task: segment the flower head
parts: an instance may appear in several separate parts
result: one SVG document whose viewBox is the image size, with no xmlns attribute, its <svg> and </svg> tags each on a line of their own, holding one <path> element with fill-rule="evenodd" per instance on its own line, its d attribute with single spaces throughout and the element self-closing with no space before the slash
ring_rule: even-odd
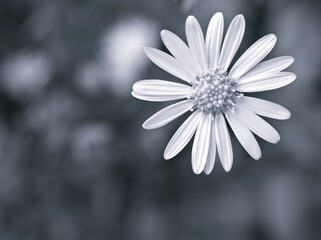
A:
<svg viewBox="0 0 321 240">
<path fill-rule="evenodd" d="M 253 133 L 265 140 L 272 143 L 277 143 L 280 139 L 278 132 L 269 124 L 258 115 L 282 120 L 290 118 L 290 112 L 280 105 L 261 99 L 246 96 L 242 93 L 265 91 L 280 88 L 295 80 L 296 75 L 289 72 L 281 72 L 295 61 L 292 57 L 286 56 L 275 58 L 261 62 L 273 48 L 276 42 L 276 37 L 273 33 L 266 35 L 249 47 L 230 69 L 228 69 L 241 43 L 245 28 L 245 21 L 243 15 L 238 15 L 232 20 L 223 42 L 223 13 L 215 13 L 209 24 L 205 40 L 200 26 L 196 18 L 192 16 L 187 17 L 185 28 L 188 46 L 177 36 L 171 32 L 164 29 L 161 33 L 162 40 L 172 56 L 154 48 L 145 48 L 146 55 L 158 66 L 171 74 L 188 83 L 189 85 L 160 80 L 144 80 L 136 82 L 133 86 L 132 95 L 139 99 L 149 101 L 166 101 L 184 99 L 161 110 L 144 122 L 143 127 L 147 129 L 160 128 L 188 111 L 193 112 L 179 128 L 168 143 L 164 153 L 164 159 L 170 159 L 177 155 L 187 144 L 195 134 L 192 152 L 192 166 L 194 173 L 199 174 L 203 171 L 208 175 L 213 169 L 217 150 L 220 160 L 225 171 L 229 172 L 233 162 L 233 152 L 229 133 L 226 122 L 227 121 L 240 143 L 252 158 L 257 159 L 261 158 L 261 151 Z"/>
</svg>

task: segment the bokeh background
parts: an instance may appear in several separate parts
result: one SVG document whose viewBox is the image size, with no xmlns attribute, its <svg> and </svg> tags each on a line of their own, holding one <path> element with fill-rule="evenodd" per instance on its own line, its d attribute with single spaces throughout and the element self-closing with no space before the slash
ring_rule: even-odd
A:
<svg viewBox="0 0 321 240">
<path fill-rule="evenodd" d="M 268 239 L 281 240 L 321 239 L 321 159 L 320 155 L 321 131 L 321 35 L 320 26 L 321 18 L 320 1 L 208 0 L 164 0 L 160 1 L 140 0 L 73 0 L 57 1 L 27 0 L 0 0 L 0 240 L 88 240 L 171 240 L 209 239 L 220 240 L 264 240 Z M 181 118 L 158 130 L 146 131 L 140 126 L 144 120 L 167 104 L 143 102 L 130 96 L 131 86 L 135 81 L 146 78 L 153 78 L 177 80 L 151 63 L 142 51 L 145 45 L 165 50 L 158 33 L 163 29 L 169 29 L 185 39 L 184 24 L 186 17 L 191 14 L 196 15 L 205 31 L 212 14 L 222 10 L 225 18 L 225 29 L 234 16 L 243 13 L 248 24 L 238 56 L 257 39 L 268 33 L 275 33 L 278 37 L 277 45 L 267 58 L 291 54 L 296 60 L 289 70 L 297 73 L 298 79 L 286 88 L 257 94 L 286 107 L 293 113 L 289 121 L 269 121 L 280 133 L 282 140 L 276 145 L 259 140 L 263 154 L 262 160 L 254 161 L 248 156 L 233 136 L 232 141 L 235 157 L 231 173 L 224 172 L 218 160 L 211 176 L 193 174 L 190 161 L 191 143 L 172 161 L 164 161 L 162 155 L 168 140 L 186 117 Z"/>
</svg>

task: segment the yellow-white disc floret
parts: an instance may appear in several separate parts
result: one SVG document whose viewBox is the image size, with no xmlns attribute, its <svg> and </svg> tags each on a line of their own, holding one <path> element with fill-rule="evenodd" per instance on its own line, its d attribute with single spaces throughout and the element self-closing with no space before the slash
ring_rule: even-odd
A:
<svg viewBox="0 0 321 240">
<path fill-rule="evenodd" d="M 227 72 L 223 72 L 217 69 L 211 69 L 206 72 L 198 75 L 195 77 L 195 81 L 192 84 L 194 90 L 191 96 L 189 96 L 190 99 L 194 99 L 195 103 L 194 109 L 198 109 L 204 113 L 213 115 L 217 112 L 224 112 L 228 110 L 234 111 L 234 106 L 237 99 L 244 95 L 236 91 L 235 85 L 238 84 L 236 80 L 228 76 Z"/>
</svg>

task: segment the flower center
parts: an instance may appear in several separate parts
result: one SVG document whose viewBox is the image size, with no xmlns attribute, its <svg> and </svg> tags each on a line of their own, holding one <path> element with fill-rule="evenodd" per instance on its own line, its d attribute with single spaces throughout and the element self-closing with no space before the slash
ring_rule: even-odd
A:
<svg viewBox="0 0 321 240">
<path fill-rule="evenodd" d="M 200 110 L 205 113 L 210 113 L 214 114 L 217 112 L 224 112 L 228 110 L 228 109 L 234 111 L 234 107 L 236 99 L 241 97 L 240 93 L 236 91 L 235 86 L 237 82 L 233 79 L 228 76 L 227 72 L 223 72 L 216 69 L 211 69 L 206 72 L 195 77 L 195 81 L 193 83 L 194 91 L 190 99 L 195 99 L 195 108 Z"/>
</svg>

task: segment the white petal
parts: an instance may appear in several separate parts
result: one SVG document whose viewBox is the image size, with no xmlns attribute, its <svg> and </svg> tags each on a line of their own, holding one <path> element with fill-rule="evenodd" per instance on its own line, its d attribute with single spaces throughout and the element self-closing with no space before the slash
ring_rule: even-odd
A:
<svg viewBox="0 0 321 240">
<path fill-rule="evenodd" d="M 192 100 L 185 100 L 171 105 L 159 111 L 152 116 L 143 123 L 143 128 L 148 129 L 153 129 L 161 127 L 167 124 L 191 109 L 194 105 L 194 101 Z"/>
<path fill-rule="evenodd" d="M 178 95 L 180 94 L 174 95 L 155 95 L 139 93 L 134 91 L 132 91 L 131 95 L 138 99 L 148 101 L 160 102 L 176 100 L 185 98 L 189 95 Z"/>
<path fill-rule="evenodd" d="M 204 173 L 207 175 L 209 175 L 212 171 L 213 170 L 216 156 L 216 148 L 215 133 L 215 129 L 214 122 L 212 119 L 211 124 L 211 128 L 210 143 L 209 150 L 206 162 L 204 169 Z"/>
<path fill-rule="evenodd" d="M 171 95 L 175 94 L 180 95 L 186 95 L 191 93 L 192 89 L 192 87 L 190 86 L 174 82 L 159 80 L 147 79 L 149 80 L 142 80 L 135 83 L 134 82 L 133 89 L 134 91 L 140 93 L 154 95 Z"/>
<path fill-rule="evenodd" d="M 215 117 L 215 131 L 216 143 L 219 156 L 223 167 L 226 172 L 230 172 L 233 162 L 233 154 L 231 142 L 230 137 L 224 117 L 221 113 L 217 113 Z"/>
<path fill-rule="evenodd" d="M 167 30 L 163 30 L 162 32 L 161 30 L 161 37 L 163 41 L 163 42 L 172 55 L 186 67 L 191 70 L 191 71 L 196 72 L 195 66 L 194 65 L 194 61 L 191 54 L 190 50 L 186 44 L 178 36 L 171 32 Z"/>
<path fill-rule="evenodd" d="M 179 128 L 175 133 L 169 142 L 164 152 L 164 158 L 167 160 L 172 158 L 178 154 L 188 143 L 194 134 L 198 126 L 201 114 L 198 110 L 192 114 L 187 119 Z"/>
<path fill-rule="evenodd" d="M 245 21 L 243 15 L 240 14 L 235 17 L 232 21 L 227 31 L 223 44 L 219 62 L 220 62 L 220 68 L 226 71 L 228 68 L 231 62 L 241 43 L 244 34 L 245 28 Z"/>
<path fill-rule="evenodd" d="M 210 141 L 211 129 L 211 124 L 212 118 L 211 114 L 202 114 L 202 115 L 195 137 L 192 150 L 192 167 L 195 174 L 200 174 L 203 170 L 205 166 L 208 154 Z"/>
<path fill-rule="evenodd" d="M 215 68 L 218 66 L 219 62 L 220 49 L 221 47 L 223 33 L 224 27 L 224 23 L 223 14 L 219 12 L 215 13 L 211 19 L 210 23 L 209 23 L 206 35 L 206 51 L 209 68 Z"/>
<path fill-rule="evenodd" d="M 270 34 L 263 37 L 254 43 L 238 60 L 234 65 L 230 71 L 229 76 L 233 78 L 238 78 L 242 76 L 256 65 L 271 51 L 275 44 L 277 39 L 275 35 L 274 34 Z"/>
<path fill-rule="evenodd" d="M 245 77 L 240 79 L 237 85 L 237 90 L 243 92 L 257 92 L 270 90 L 280 88 L 289 84 L 295 80 L 297 76 L 293 73 L 287 72 L 278 72 L 280 73 L 275 73 L 264 75 L 252 76 L 245 78 Z"/>
<path fill-rule="evenodd" d="M 203 72 L 207 70 L 207 62 L 205 52 L 205 46 L 203 33 L 201 28 L 197 20 L 194 16 L 189 16 L 186 21 L 185 27 L 186 35 L 189 47 L 192 55 L 194 59 L 195 63 L 198 68 L 199 72 Z"/>
<path fill-rule="evenodd" d="M 237 104 L 259 115 L 267 117 L 281 120 L 285 120 L 290 118 L 291 117 L 291 113 L 287 109 L 280 105 L 265 100 L 252 97 L 248 97 L 244 96 L 243 98 L 242 96 L 242 101 L 238 102 Z"/>
<path fill-rule="evenodd" d="M 173 82 L 166 81 L 162 80 L 142 80 L 135 83 L 134 82 L 132 95 L 137 98 L 142 100 L 151 101 L 168 101 L 175 100 L 187 97 L 192 92 L 192 88 L 189 86 Z"/>
<path fill-rule="evenodd" d="M 193 74 L 193 72 L 188 69 L 189 68 L 184 67 L 182 63 L 181 63 L 173 57 L 168 54 L 161 51 L 157 49 L 151 48 L 145 47 L 147 48 L 144 48 L 146 54 L 150 59 L 152 61 L 158 66 L 164 70 L 177 77 L 185 81 L 190 82 L 194 81 Z"/>
<path fill-rule="evenodd" d="M 252 76 L 260 75 L 263 74 L 276 73 L 281 71 L 285 69 L 293 63 L 294 59 L 293 57 L 289 56 L 281 56 L 283 57 L 279 57 L 275 58 L 262 62 L 257 65 L 243 76 L 246 78 Z"/>
<path fill-rule="evenodd" d="M 235 115 L 234 115 L 237 119 L 254 133 L 263 139 L 267 141 L 272 143 L 276 143 L 280 140 L 280 136 L 276 130 L 269 124 L 260 117 L 255 114 L 252 112 L 238 105 L 237 105 L 235 109 Z"/>
<path fill-rule="evenodd" d="M 251 157 L 257 160 L 261 157 L 261 151 L 259 146 L 255 138 L 249 129 L 242 124 L 238 119 L 234 117 L 234 113 L 227 111 L 225 115 L 234 133 L 238 140 Z"/>
</svg>

